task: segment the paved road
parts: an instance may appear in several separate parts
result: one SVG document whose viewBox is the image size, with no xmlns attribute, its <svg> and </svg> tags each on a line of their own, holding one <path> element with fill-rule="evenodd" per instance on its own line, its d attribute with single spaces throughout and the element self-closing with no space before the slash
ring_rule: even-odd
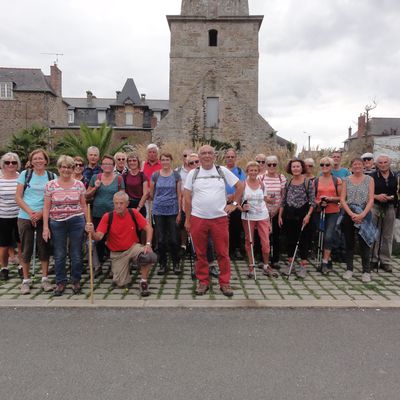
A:
<svg viewBox="0 0 400 400">
<path fill-rule="evenodd" d="M 394 400 L 400 397 L 399 371 L 400 367 L 400 323 L 399 312 L 395 310 L 284 310 L 134 309 L 102 310 L 70 309 L 0 309 L 0 367 L 0 398 L 12 400 L 73 399 L 142 399 L 182 399 L 264 399 Z"/>
</svg>

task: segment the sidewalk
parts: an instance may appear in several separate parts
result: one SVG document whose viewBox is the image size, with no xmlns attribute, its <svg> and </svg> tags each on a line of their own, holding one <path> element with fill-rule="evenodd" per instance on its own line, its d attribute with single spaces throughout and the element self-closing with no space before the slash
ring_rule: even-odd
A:
<svg viewBox="0 0 400 400">
<path fill-rule="evenodd" d="M 373 272 L 371 284 L 362 284 L 361 279 L 360 259 L 356 256 L 353 280 L 348 281 L 342 280 L 345 264 L 334 264 L 334 272 L 327 276 L 323 276 L 315 271 L 315 266 L 311 263 L 306 280 L 297 280 L 294 274 L 289 280 L 281 278 L 271 279 L 263 275 L 261 269 L 257 270 L 257 282 L 246 277 L 247 268 L 244 261 L 233 261 L 231 286 L 234 290 L 234 298 L 228 299 L 220 292 L 217 279 L 213 277 L 210 291 L 204 296 L 196 296 L 194 292 L 195 284 L 190 277 L 190 266 L 186 262 L 183 275 L 178 277 L 170 271 L 166 276 L 157 276 L 156 269 L 152 270 L 149 281 L 151 296 L 143 300 L 139 294 L 137 273 L 134 274 L 132 287 L 128 289 L 112 289 L 110 278 L 103 275 L 95 280 L 94 305 L 89 303 L 89 273 L 83 274 L 83 294 L 74 296 L 69 286 L 63 296 L 58 298 L 40 289 L 40 276 L 36 276 L 30 295 L 21 296 L 20 291 L 20 280 L 14 267 L 10 271 L 10 281 L 0 281 L 0 307 L 151 307 L 295 307 L 322 307 L 329 308 L 340 307 L 344 308 L 365 307 L 381 308 L 390 307 L 400 308 L 400 259 L 393 259 L 393 273 Z M 103 267 L 103 272 L 111 265 L 107 261 Z"/>
</svg>

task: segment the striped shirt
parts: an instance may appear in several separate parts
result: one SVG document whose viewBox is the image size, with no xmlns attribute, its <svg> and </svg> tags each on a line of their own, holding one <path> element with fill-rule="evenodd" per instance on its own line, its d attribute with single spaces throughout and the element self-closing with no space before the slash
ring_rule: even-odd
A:
<svg viewBox="0 0 400 400">
<path fill-rule="evenodd" d="M 51 201 L 49 216 L 51 220 L 59 221 L 63 221 L 78 215 L 83 215 L 84 212 L 81 206 L 81 197 L 85 192 L 84 184 L 80 181 L 74 180 L 73 185 L 69 188 L 62 188 L 57 179 L 46 183 L 45 193 L 45 197 L 50 197 Z"/>
<path fill-rule="evenodd" d="M 281 204 L 282 198 L 284 193 L 287 180 L 283 174 L 279 174 L 278 177 L 270 177 L 266 174 L 258 176 L 259 180 L 263 182 L 264 186 L 264 192 L 265 196 L 273 196 L 274 203 L 267 203 L 267 207 L 271 218 L 276 215 L 278 211 Z"/>
<path fill-rule="evenodd" d="M 19 207 L 16 202 L 15 198 L 17 183 L 17 177 L 12 179 L 6 179 L 2 176 L 0 179 L 0 218 L 17 218 L 19 211 Z"/>
</svg>

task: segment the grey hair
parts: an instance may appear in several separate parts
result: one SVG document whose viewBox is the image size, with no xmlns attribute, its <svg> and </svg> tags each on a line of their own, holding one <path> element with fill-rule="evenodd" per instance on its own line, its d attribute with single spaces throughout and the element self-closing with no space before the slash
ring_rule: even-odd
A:
<svg viewBox="0 0 400 400">
<path fill-rule="evenodd" d="M 387 158 L 390 164 L 391 160 L 392 161 L 390 156 L 386 154 L 382 153 L 381 155 L 380 153 L 376 159 L 376 162 L 378 162 L 379 158 Z"/>
<path fill-rule="evenodd" d="M 100 152 L 98 148 L 99 147 L 94 146 L 90 146 L 87 150 L 87 154 L 89 154 L 89 152 L 97 152 L 95 153 L 100 154 Z"/>
<path fill-rule="evenodd" d="M 315 166 L 315 161 L 311 158 L 307 158 L 303 161 L 306 163 L 313 164 L 311 165 Z"/>
<path fill-rule="evenodd" d="M 152 143 L 147 146 L 147 150 L 149 150 L 153 149 L 157 150 L 158 153 L 159 149 L 157 145 L 153 143 Z"/>
<path fill-rule="evenodd" d="M 117 192 L 116 192 L 113 197 L 113 199 L 120 198 L 124 198 L 128 204 L 129 202 L 129 197 L 127 193 L 125 191 L 121 190 Z"/>
<path fill-rule="evenodd" d="M 278 157 L 274 155 L 269 155 L 271 156 L 266 157 L 266 161 L 267 163 L 270 162 L 274 162 L 278 163 Z"/>
<path fill-rule="evenodd" d="M 1 158 L 0 163 L 0 168 L 3 169 L 4 167 L 4 162 L 9 160 L 12 161 L 14 161 L 9 159 L 13 158 L 18 163 L 17 165 L 18 171 L 21 167 L 21 163 L 19 157 L 16 153 L 12 152 L 7 152 L 9 153 L 5 153 Z"/>
</svg>

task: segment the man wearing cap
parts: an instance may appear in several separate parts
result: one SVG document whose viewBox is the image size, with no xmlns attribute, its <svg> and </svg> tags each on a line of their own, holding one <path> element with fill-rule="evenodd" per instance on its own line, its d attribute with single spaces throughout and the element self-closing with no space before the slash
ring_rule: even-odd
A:
<svg viewBox="0 0 400 400">
<path fill-rule="evenodd" d="M 369 152 L 362 154 L 361 159 L 363 160 L 364 168 L 364 174 L 371 175 L 376 171 L 376 169 L 374 163 L 374 157 L 372 153 Z"/>
</svg>

